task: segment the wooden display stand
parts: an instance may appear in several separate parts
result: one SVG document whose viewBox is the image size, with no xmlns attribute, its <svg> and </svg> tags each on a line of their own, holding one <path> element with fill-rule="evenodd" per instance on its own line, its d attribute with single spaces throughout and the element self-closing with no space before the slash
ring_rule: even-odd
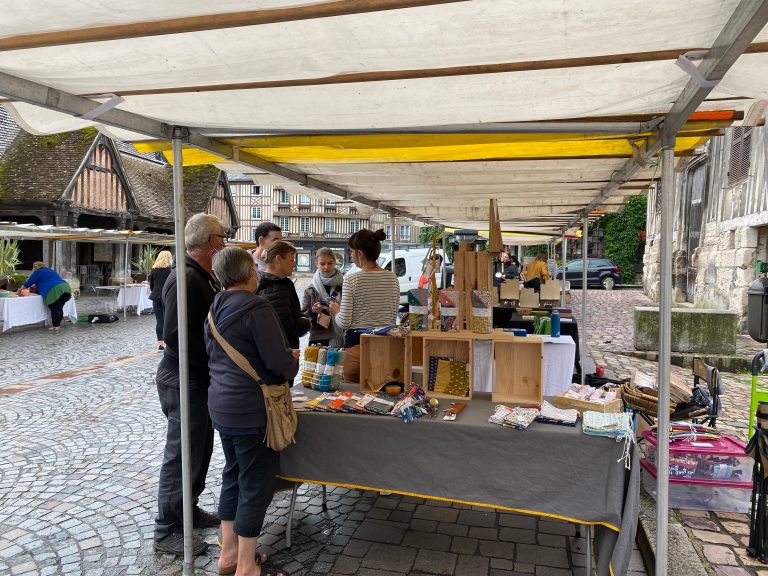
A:
<svg viewBox="0 0 768 576">
<path fill-rule="evenodd" d="M 471 399 L 472 395 L 473 369 L 472 371 L 473 357 L 472 339 L 454 337 L 455 333 L 434 331 L 426 333 L 423 337 L 422 366 L 423 382 L 422 386 L 429 396 L 451 399 Z M 429 392 L 426 388 L 429 371 L 430 358 L 434 356 L 443 357 L 450 357 L 457 361 L 468 363 L 469 381 L 470 385 L 468 396 L 459 396 L 438 392 Z"/>
<path fill-rule="evenodd" d="M 360 345 L 360 390 L 364 392 L 377 393 L 388 381 L 403 381 L 406 373 L 406 338 L 362 334 Z"/>
<path fill-rule="evenodd" d="M 511 340 L 493 340 L 493 382 L 492 401 L 504 403 L 541 404 L 543 392 L 543 343 L 540 338 L 521 337 Z"/>
</svg>

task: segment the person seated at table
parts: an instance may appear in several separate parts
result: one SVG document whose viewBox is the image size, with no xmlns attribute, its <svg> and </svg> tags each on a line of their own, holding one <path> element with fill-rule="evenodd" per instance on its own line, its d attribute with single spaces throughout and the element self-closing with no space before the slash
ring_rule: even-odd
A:
<svg viewBox="0 0 768 576">
<path fill-rule="evenodd" d="M 56 272 L 52 269 L 45 266 L 44 262 L 40 261 L 36 261 L 33 265 L 33 273 L 25 282 L 20 290 L 34 286 L 37 292 L 42 296 L 44 304 L 49 307 L 51 314 L 51 320 L 52 326 L 48 329 L 53 332 L 58 332 L 63 318 L 63 308 L 66 302 L 71 299 L 71 289 L 68 283 Z"/>
<path fill-rule="evenodd" d="M 158 344 L 158 350 L 162 351 L 166 347 L 163 338 L 164 310 L 162 299 L 162 292 L 165 282 L 170 274 L 173 261 L 173 257 L 171 252 L 166 249 L 158 253 L 148 278 L 150 294 L 148 298 L 152 301 L 156 322 L 156 333 Z"/>
<path fill-rule="evenodd" d="M 219 574 L 266 575 L 262 566 L 267 559 L 265 555 L 256 553 L 257 542 L 272 495 L 278 467 L 278 454 L 264 444 L 267 421 L 266 407 L 260 384 L 277 385 L 293 378 L 299 370 L 299 350 L 290 348 L 274 308 L 262 297 L 255 293 L 260 279 L 252 257 L 241 248 L 227 247 L 213 256 L 213 272 L 226 290 L 216 294 L 205 329 L 206 349 L 209 355 L 210 383 L 208 394 L 208 407 L 213 426 L 218 431 L 225 457 L 218 513 L 221 523 L 221 551 L 218 562 Z M 213 335 L 209 321 L 213 322 L 221 337 L 245 357 L 261 378 L 261 382 L 257 382 L 233 361 Z"/>
<path fill-rule="evenodd" d="M 549 277 L 547 263 L 546 254 L 543 252 L 539 252 L 533 261 L 526 268 L 525 275 L 524 287 L 529 288 L 533 288 L 536 293 L 540 292 L 541 284 L 546 282 Z"/>
<path fill-rule="evenodd" d="M 501 254 L 502 268 L 502 274 L 505 279 L 519 279 L 520 277 L 519 262 L 515 262 L 508 252 L 504 252 Z"/>
<path fill-rule="evenodd" d="M 344 347 L 346 351 L 343 377 L 345 382 L 359 383 L 360 361 L 359 345 L 360 339 L 359 329 L 380 328 L 395 324 L 399 307 L 400 286 L 397 278 L 392 271 L 382 269 L 377 262 L 381 249 L 381 241 L 387 238 L 382 228 L 376 231 L 362 229 L 351 236 L 348 242 L 351 249 L 351 258 L 360 271 L 354 274 L 345 276 L 343 284 L 341 303 L 333 302 L 329 303 L 329 309 L 339 327 L 345 331 Z"/>
<path fill-rule="evenodd" d="M 291 244 L 282 240 L 275 240 L 266 251 L 264 257 L 266 269 L 261 275 L 258 287 L 257 294 L 265 298 L 274 308 L 282 324 L 289 346 L 294 349 L 299 349 L 299 339 L 311 329 L 311 320 L 303 315 L 295 287 L 290 277 L 296 266 L 296 248 Z"/>
</svg>

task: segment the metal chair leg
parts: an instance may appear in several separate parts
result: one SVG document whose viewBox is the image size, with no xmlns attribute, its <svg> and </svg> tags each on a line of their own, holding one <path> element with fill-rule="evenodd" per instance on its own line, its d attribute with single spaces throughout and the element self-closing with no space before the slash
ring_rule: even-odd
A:
<svg viewBox="0 0 768 576">
<path fill-rule="evenodd" d="M 323 484 L 322 487 L 323 498 L 322 503 L 322 508 L 324 512 L 328 512 L 327 503 L 327 488 L 325 484 Z"/>
<path fill-rule="evenodd" d="M 289 515 L 287 524 L 286 529 L 286 543 L 288 548 L 292 547 L 291 546 L 291 533 L 296 500 L 299 483 L 295 483 L 292 490 L 290 505 L 289 510 Z"/>
<path fill-rule="evenodd" d="M 593 572 L 592 565 L 592 544 L 593 528 L 592 524 L 587 526 L 586 541 L 586 576 L 592 576 Z"/>
</svg>

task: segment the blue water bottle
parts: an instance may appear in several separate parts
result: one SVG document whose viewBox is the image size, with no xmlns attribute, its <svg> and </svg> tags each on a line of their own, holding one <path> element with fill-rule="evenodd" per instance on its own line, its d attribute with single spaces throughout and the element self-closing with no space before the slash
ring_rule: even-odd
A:
<svg viewBox="0 0 768 576">
<path fill-rule="evenodd" d="M 550 322 L 551 334 L 552 337 L 560 337 L 560 315 L 555 309 L 551 314 Z"/>
</svg>

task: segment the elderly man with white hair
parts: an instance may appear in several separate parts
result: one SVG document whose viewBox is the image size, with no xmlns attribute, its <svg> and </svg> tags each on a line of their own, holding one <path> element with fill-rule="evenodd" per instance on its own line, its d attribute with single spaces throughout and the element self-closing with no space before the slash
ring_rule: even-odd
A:
<svg viewBox="0 0 768 576">
<path fill-rule="evenodd" d="M 196 506 L 204 487 L 213 449 L 214 433 L 207 406 L 210 379 L 204 335 L 204 323 L 215 295 L 222 289 L 212 273 L 212 256 L 225 247 L 226 234 L 220 219 L 210 214 L 198 214 L 190 218 L 185 228 L 187 299 L 187 321 L 189 361 L 189 422 L 191 455 L 189 466 L 191 474 L 195 529 L 219 525 L 217 516 Z M 159 481 L 158 506 L 154 535 L 154 546 L 157 551 L 183 556 L 183 522 L 179 367 L 179 349 L 177 287 L 177 269 L 173 268 L 161 292 L 165 313 L 163 336 L 165 350 L 156 375 L 156 381 L 161 407 L 169 423 Z M 196 537 L 193 542 L 193 552 L 196 556 L 206 551 L 207 544 Z"/>
</svg>

